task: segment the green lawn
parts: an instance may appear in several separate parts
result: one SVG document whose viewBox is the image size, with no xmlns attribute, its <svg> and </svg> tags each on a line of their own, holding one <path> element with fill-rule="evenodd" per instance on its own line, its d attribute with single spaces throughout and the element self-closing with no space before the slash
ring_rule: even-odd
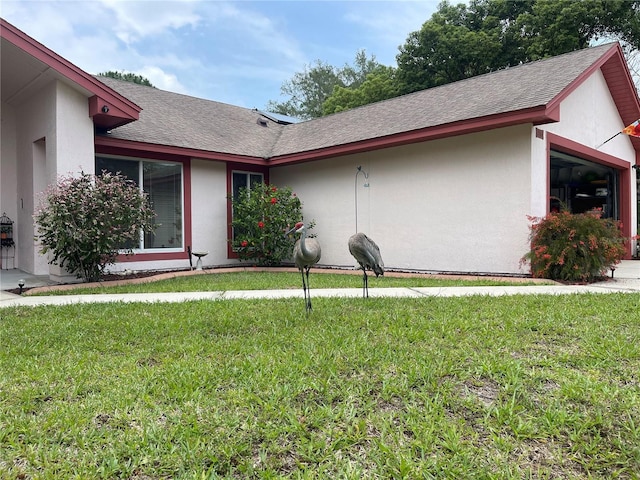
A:
<svg viewBox="0 0 640 480">
<path fill-rule="evenodd" d="M 45 291 L 41 295 L 97 294 L 102 293 L 142 293 L 165 292 L 208 291 L 283 289 L 302 289 L 301 273 L 283 272 L 243 272 L 216 273 L 182 276 L 164 280 L 150 281 L 143 283 L 114 286 L 107 283 L 97 287 L 84 287 L 80 285 L 70 290 Z M 422 287 L 445 286 L 482 286 L 523 285 L 528 283 L 522 279 L 514 280 L 503 280 L 487 279 L 468 280 L 462 278 L 444 278 L 426 275 L 413 277 L 377 277 L 369 275 L 369 288 L 386 287 Z M 318 273 L 312 271 L 310 275 L 311 288 L 362 288 L 362 275 L 346 274 Z"/>
<path fill-rule="evenodd" d="M 87 304 L 59 307 L 14 307 L 1 310 L 0 329 L 0 479 L 124 479 L 139 480 L 229 478 L 381 479 L 398 478 L 499 479 L 635 479 L 640 478 L 640 295 L 614 293 L 597 295 L 436 298 L 314 299 L 314 310 L 307 318 L 301 299 L 202 301 L 173 304 Z"/>
</svg>

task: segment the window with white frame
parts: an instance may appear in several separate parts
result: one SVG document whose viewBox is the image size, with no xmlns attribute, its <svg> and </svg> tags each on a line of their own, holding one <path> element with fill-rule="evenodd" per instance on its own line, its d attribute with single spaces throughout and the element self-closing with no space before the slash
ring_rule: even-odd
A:
<svg viewBox="0 0 640 480">
<path fill-rule="evenodd" d="M 134 249 L 144 251 L 166 251 L 170 249 L 183 249 L 183 172 L 181 163 L 103 156 L 98 156 L 96 160 L 96 174 L 106 171 L 112 173 L 120 173 L 136 183 L 148 196 L 152 207 L 156 214 L 155 221 L 155 230 L 151 233 L 141 234 L 139 244 L 130 246 Z"/>
</svg>

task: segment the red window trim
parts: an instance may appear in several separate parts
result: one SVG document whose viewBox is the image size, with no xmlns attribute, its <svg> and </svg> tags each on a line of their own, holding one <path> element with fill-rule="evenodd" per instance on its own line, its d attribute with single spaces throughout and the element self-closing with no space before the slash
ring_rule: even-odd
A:
<svg viewBox="0 0 640 480">
<path fill-rule="evenodd" d="M 622 232 L 625 237 L 630 238 L 631 234 L 631 207 L 630 209 L 631 195 L 630 185 L 631 177 L 631 164 L 624 160 L 552 133 L 547 132 L 547 199 L 550 195 L 550 172 L 551 150 L 555 150 L 582 158 L 614 169 L 618 171 L 620 176 L 620 220 L 622 223 Z M 632 254 L 631 243 L 627 241 L 625 259 L 632 259 Z M 547 213 L 549 213 L 549 202 L 547 202 Z"/>
<path fill-rule="evenodd" d="M 189 260 L 188 247 L 192 246 L 192 216 L 191 193 L 191 158 L 167 154 L 159 152 L 141 152 L 137 150 L 100 145 L 96 145 L 95 155 L 113 155 L 127 157 L 142 160 L 157 160 L 181 163 L 183 167 L 183 200 L 184 210 L 183 214 L 184 226 L 184 230 L 183 235 L 184 239 L 182 251 L 162 253 L 163 252 L 143 253 L 136 253 L 133 255 L 118 255 L 117 260 L 118 263 L 145 261 L 176 260 Z"/>
<path fill-rule="evenodd" d="M 269 184 L 269 168 L 261 166 L 242 163 L 227 162 L 226 179 L 227 201 L 227 255 L 228 259 L 239 259 L 238 255 L 233 251 L 232 244 L 232 204 L 231 200 L 232 190 L 232 175 L 233 171 L 239 171 L 253 173 L 258 173 L 263 175 L 265 183 Z"/>
</svg>

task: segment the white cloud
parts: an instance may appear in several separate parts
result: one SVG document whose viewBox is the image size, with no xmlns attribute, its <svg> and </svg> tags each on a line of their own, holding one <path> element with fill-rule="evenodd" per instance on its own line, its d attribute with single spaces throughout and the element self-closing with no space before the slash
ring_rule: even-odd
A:
<svg viewBox="0 0 640 480">
<path fill-rule="evenodd" d="M 350 9 L 345 18 L 356 26 L 359 31 L 363 31 L 366 36 L 374 42 L 377 47 L 377 51 L 372 51 L 367 53 L 375 54 L 378 61 L 385 64 L 396 65 L 395 57 L 398 53 L 398 47 L 404 44 L 408 36 L 411 32 L 419 30 L 437 9 L 440 0 L 416 0 L 393 2 L 383 1 L 374 3 L 374 8 L 355 2 L 349 3 Z"/>
<path fill-rule="evenodd" d="M 281 85 L 318 59 L 337 66 L 353 62 L 357 50 L 363 48 L 383 63 L 394 64 L 397 47 L 405 41 L 408 33 L 418 29 L 437 7 L 436 0 L 404 1 L 326 1 L 138 0 L 2 0 L 2 17 L 80 68 L 93 74 L 110 70 L 132 72 L 146 77 L 159 88 L 249 107 L 263 108 L 267 101 L 278 97 Z"/>
<path fill-rule="evenodd" d="M 110 27 L 117 37 L 127 45 L 141 39 L 167 33 L 173 30 L 188 26 L 195 27 L 202 18 L 195 12 L 199 3 L 188 0 L 157 1 L 153 0 L 133 0 L 129 1 L 115 0 L 99 0 L 105 9 L 112 12 L 115 17 L 115 22 Z"/>
<path fill-rule="evenodd" d="M 146 78 L 156 87 L 160 89 L 178 93 L 188 93 L 188 89 L 180 82 L 175 74 L 165 72 L 160 68 L 156 66 L 146 66 L 133 72 Z"/>
</svg>

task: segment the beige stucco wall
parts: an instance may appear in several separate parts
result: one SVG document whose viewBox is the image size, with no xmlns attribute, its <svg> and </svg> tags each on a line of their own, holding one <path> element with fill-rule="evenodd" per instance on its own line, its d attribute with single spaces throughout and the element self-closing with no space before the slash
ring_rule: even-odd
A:
<svg viewBox="0 0 640 480">
<path fill-rule="evenodd" d="M 94 172 L 94 140 L 93 123 L 88 115 L 87 97 L 60 82 L 52 82 L 19 105 L 3 106 L 2 201 L 13 214 L 16 245 L 16 267 L 33 274 L 65 274 L 58 268 L 49 266 L 45 257 L 39 254 L 38 247 L 33 240 L 35 231 L 32 216 L 39 203 L 41 193 L 50 184 L 55 182 L 58 175 L 76 174 L 82 170 L 89 174 Z M 16 186 L 5 189 L 6 182 L 13 182 Z M 4 131 L 5 118 L 10 128 Z"/>
<path fill-rule="evenodd" d="M 15 109 L 10 105 L 3 103 L 0 106 L 0 214 L 6 213 L 7 216 L 15 222 L 17 217 L 18 206 L 17 201 L 17 184 L 15 180 L 16 176 L 17 166 L 16 131 L 16 118 Z M 16 253 L 15 249 L 2 249 L 3 261 L 2 268 L 6 269 L 15 267 L 16 262 L 15 257 Z M 18 233 L 14 231 L 15 238 Z M 14 222 L 14 230 L 16 226 Z"/>
<path fill-rule="evenodd" d="M 223 265 L 236 262 L 227 259 L 227 207 L 226 164 L 222 162 L 214 162 L 202 160 L 192 160 L 192 206 L 194 214 L 192 224 L 192 244 L 193 251 L 201 251 L 210 252 L 202 260 L 204 266 Z"/>
<path fill-rule="evenodd" d="M 348 252 L 347 243 L 349 236 L 355 232 L 355 189 L 358 188 L 358 229 L 371 236 L 379 244 L 387 269 L 470 272 L 523 273 L 518 262 L 527 249 L 528 229 L 527 216 L 530 212 L 530 138 L 531 126 L 525 125 L 351 156 L 272 169 L 271 180 L 278 186 L 291 186 L 304 203 L 305 220 L 316 220 L 315 230 L 323 250 L 321 265 L 353 266 L 355 262 Z M 368 175 L 366 188 L 363 174 L 359 174 L 356 188 L 355 179 L 359 164 Z"/>
<path fill-rule="evenodd" d="M 602 73 L 599 70 L 589 77 L 562 102 L 560 112 L 560 122 L 541 126 L 539 128 L 571 140 L 629 163 L 629 167 L 636 163 L 636 154 L 628 135 L 620 134 L 603 145 L 602 144 L 626 126 L 622 121 Z M 539 216 L 546 203 L 546 198 L 542 197 L 543 186 L 547 180 L 546 167 L 542 176 L 540 174 L 547 161 L 546 142 L 532 136 L 532 176 L 533 180 L 532 199 L 535 214 Z M 631 235 L 637 235 L 637 205 L 636 201 L 637 187 L 635 176 L 632 171 L 629 186 L 631 194 Z"/>
</svg>

